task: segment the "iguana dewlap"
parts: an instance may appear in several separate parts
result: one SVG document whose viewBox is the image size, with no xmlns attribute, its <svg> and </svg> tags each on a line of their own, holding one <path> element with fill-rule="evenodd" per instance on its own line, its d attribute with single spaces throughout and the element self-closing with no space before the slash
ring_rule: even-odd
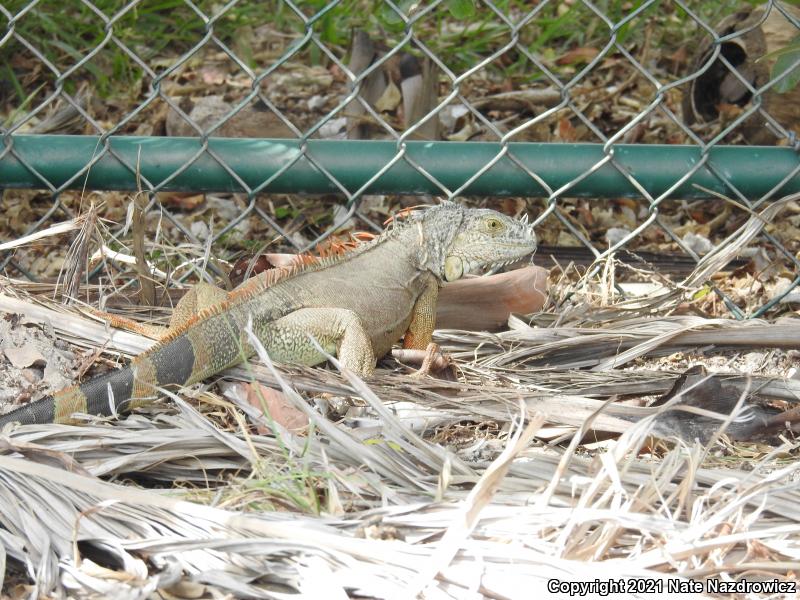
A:
<svg viewBox="0 0 800 600">
<path fill-rule="evenodd" d="M 156 398 L 160 387 L 196 383 L 246 359 L 253 352 L 244 329 L 250 319 L 255 333 L 274 361 L 315 366 L 325 360 L 310 338 L 314 338 L 326 351 L 337 356 L 342 365 L 366 377 L 372 374 L 377 358 L 387 353 L 402 336 L 407 348 L 425 348 L 432 338 L 439 286 L 476 268 L 513 262 L 535 250 L 535 235 L 526 220 L 516 220 L 488 209 L 468 209 L 449 202 L 413 214 L 374 240 L 345 255 L 298 268 L 274 283 L 266 272 L 250 280 L 218 302 L 190 317 L 178 317 L 181 322 L 152 347 L 132 360 L 128 366 L 65 389 L 0 416 L 0 427 L 11 422 L 29 423 L 70 422 L 73 413 L 113 415 Z M 187 310 L 178 306 L 175 311 L 180 314 Z"/>
</svg>

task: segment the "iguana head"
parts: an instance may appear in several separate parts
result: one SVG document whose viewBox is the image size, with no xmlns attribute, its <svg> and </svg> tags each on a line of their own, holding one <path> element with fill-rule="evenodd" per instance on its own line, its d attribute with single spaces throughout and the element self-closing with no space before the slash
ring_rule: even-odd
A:
<svg viewBox="0 0 800 600">
<path fill-rule="evenodd" d="M 452 281 L 473 270 L 482 267 L 496 267 L 511 263 L 533 252 L 536 248 L 536 239 L 532 226 L 527 223 L 527 216 L 517 220 L 490 209 L 469 209 L 453 202 L 447 202 L 421 213 L 417 222 L 421 245 L 421 265 L 431 270 L 441 279 Z"/>
</svg>

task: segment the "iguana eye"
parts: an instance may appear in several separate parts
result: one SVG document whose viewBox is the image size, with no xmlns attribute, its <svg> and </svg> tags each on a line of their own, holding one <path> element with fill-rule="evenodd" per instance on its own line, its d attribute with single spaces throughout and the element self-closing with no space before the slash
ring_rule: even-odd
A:
<svg viewBox="0 0 800 600">
<path fill-rule="evenodd" d="M 489 218 L 486 222 L 487 229 L 491 232 L 499 232 L 503 228 L 503 224 L 499 219 L 493 218 Z"/>
</svg>

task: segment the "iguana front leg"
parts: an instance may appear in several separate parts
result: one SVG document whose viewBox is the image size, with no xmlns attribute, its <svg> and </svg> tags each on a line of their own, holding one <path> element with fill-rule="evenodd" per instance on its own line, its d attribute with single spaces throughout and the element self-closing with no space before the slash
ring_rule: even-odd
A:
<svg viewBox="0 0 800 600">
<path fill-rule="evenodd" d="M 412 310 L 412 318 L 403 340 L 403 349 L 426 349 L 432 340 L 432 334 L 435 327 L 436 308 L 439 292 L 439 283 L 435 278 L 431 278 L 422 293 L 416 301 Z"/>
<path fill-rule="evenodd" d="M 437 280 L 432 279 L 417 300 L 414 306 L 411 321 L 403 340 L 403 348 L 407 350 L 424 350 L 425 354 L 421 367 L 412 377 L 423 377 L 430 374 L 434 362 L 438 359 L 444 359 L 441 354 L 438 345 L 432 342 L 432 334 L 435 327 L 436 309 L 440 288 Z"/>
<path fill-rule="evenodd" d="M 279 362 L 309 365 L 316 365 L 326 360 L 309 338 L 309 334 L 320 344 L 325 351 L 336 355 L 343 366 L 363 376 L 371 376 L 374 372 L 376 359 L 370 339 L 358 315 L 351 310 L 338 308 L 303 308 L 295 311 L 267 325 L 264 331 L 257 332 L 260 339 L 266 348 L 271 358 Z"/>
</svg>

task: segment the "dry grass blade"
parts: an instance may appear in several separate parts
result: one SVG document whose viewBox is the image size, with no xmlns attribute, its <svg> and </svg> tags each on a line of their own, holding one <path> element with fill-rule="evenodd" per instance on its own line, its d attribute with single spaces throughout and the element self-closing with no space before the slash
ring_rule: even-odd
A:
<svg viewBox="0 0 800 600">
<path fill-rule="evenodd" d="M 134 550 L 148 553 L 157 564 L 173 560 L 197 582 L 206 582 L 248 597 L 273 597 L 268 588 L 279 584 L 301 591 L 314 568 L 301 575 L 304 569 L 286 563 L 281 557 L 286 554 L 326 557 L 328 562 L 348 571 L 352 586 L 363 590 L 385 589 L 397 591 L 394 585 L 369 572 L 358 575 L 350 569 L 354 557 L 368 561 L 383 560 L 391 557 L 369 541 L 338 535 L 334 530 L 305 521 L 285 517 L 280 520 L 246 516 L 166 497 L 161 494 L 112 485 L 49 467 L 0 456 L 0 492 L 7 500 L 0 509 L 1 522 L 11 537 L 22 540 L 35 560 L 28 564 L 45 592 L 55 586 L 58 573 L 55 560 L 63 561 L 71 570 L 78 569 L 86 579 L 103 579 L 102 573 L 87 571 L 87 561 L 77 561 L 68 542 L 76 531 L 78 540 L 117 539 L 113 544 L 99 543 L 108 554 L 106 559 L 123 565 L 139 562 L 127 552 Z M 141 585 L 133 572 L 131 581 L 117 578 L 115 593 L 124 593 Z M 419 566 L 412 554 L 394 564 L 402 571 Z M 272 585 L 263 590 L 249 582 L 268 572 Z M 225 554 L 239 555 L 236 568 L 227 568 Z M 12 558 L 25 561 L 25 554 L 11 553 Z M 149 581 L 157 587 L 160 583 L 156 576 Z M 112 584 L 107 578 L 103 588 Z"/>
<path fill-rule="evenodd" d="M 800 192 L 783 197 L 771 203 L 758 214 L 754 214 L 737 230 L 720 243 L 709 253 L 702 258 L 694 272 L 682 282 L 682 287 L 693 288 L 705 283 L 710 276 L 718 272 L 727 264 L 774 219 L 787 205 L 800 199 Z"/>
<path fill-rule="evenodd" d="M 417 583 L 409 592 L 410 597 L 416 596 L 431 583 L 436 574 L 442 572 L 452 561 L 458 551 L 464 544 L 477 523 L 479 515 L 484 508 L 489 505 L 500 482 L 507 474 L 511 463 L 521 451 L 529 445 L 535 433 L 544 423 L 544 415 L 537 414 L 523 430 L 520 422 L 511 435 L 505 449 L 484 472 L 463 503 L 461 514 L 446 530 L 432 558 L 431 564 L 420 575 Z M 526 414 L 523 408 L 522 415 Z"/>
<path fill-rule="evenodd" d="M 136 355 L 152 345 L 153 341 L 144 336 L 110 328 L 105 324 L 79 316 L 54 303 L 41 299 L 24 301 L 0 292 L 0 311 L 15 314 L 22 314 L 47 324 L 68 341 L 84 347 L 106 346 L 111 350 L 131 356 Z"/>
<path fill-rule="evenodd" d="M 82 281 L 86 275 L 86 267 L 90 243 L 94 235 L 98 219 L 98 209 L 93 202 L 83 216 L 83 223 L 68 252 L 58 278 L 63 287 L 65 296 L 69 303 L 73 303 L 78 296 Z"/>
<path fill-rule="evenodd" d="M 40 230 L 25 236 L 6 242 L 0 243 L 0 251 L 7 251 L 33 242 L 47 237 L 61 235 L 81 228 L 86 216 L 80 216 L 70 220 L 52 225 L 46 229 Z"/>
<path fill-rule="evenodd" d="M 6 531 L 1 540 L 6 553 L 39 577 L 42 593 L 61 582 L 105 591 L 108 596 L 170 586 L 182 579 L 244 597 L 272 597 L 278 586 L 288 586 L 306 597 L 318 597 L 320 581 L 332 586 L 332 594 L 351 590 L 381 598 L 402 597 L 441 556 L 442 543 L 457 539 L 447 552 L 453 559 L 436 584 L 442 591 L 472 585 L 477 567 L 485 594 L 513 597 L 515 588 L 544 592 L 548 578 L 582 581 L 592 572 L 599 577 L 666 577 L 653 569 L 686 570 L 704 555 L 715 555 L 714 572 L 739 572 L 741 551 L 756 540 L 775 555 L 769 564 L 754 559 L 747 563 L 784 574 L 799 557 L 798 484 L 787 486 L 799 468 L 795 465 L 764 477 L 753 474 L 739 477 L 731 471 L 696 490 L 697 499 L 676 512 L 673 507 L 683 496 L 669 491 L 674 480 L 684 490 L 686 466 L 694 459 L 677 450 L 665 459 L 655 473 L 638 481 L 637 470 L 655 468 L 637 463 L 624 443 L 615 460 L 605 460 L 600 471 L 580 484 L 577 502 L 571 501 L 569 488 L 553 497 L 553 505 L 537 504 L 538 494 L 529 484 L 523 497 L 499 493 L 486 505 L 486 486 L 492 486 L 507 466 L 512 466 L 502 483 L 516 478 L 512 457 L 523 446 L 521 437 L 508 443 L 504 456 L 483 471 L 483 480 L 460 505 L 402 502 L 341 520 L 297 518 L 283 513 L 242 514 L 201 506 L 162 494 L 108 484 L 59 469 L 0 456 L 0 519 Z M 753 526 L 779 493 L 794 494 L 793 518 L 772 518 L 766 527 Z M 360 523 L 377 519 L 381 528 L 398 531 L 406 541 L 351 537 Z M 110 562 L 104 566 L 80 557 L 98 543 Z M 474 528 L 474 536 L 448 534 L 454 522 Z M 149 572 L 139 558 L 143 552 L 158 569 Z M 583 463 L 576 473 L 587 473 L 588 462 L 577 457 L 574 463 Z M 473 507 L 482 508 L 479 521 L 468 517 Z M 696 466 L 691 469 L 706 478 L 714 474 Z M 80 544 L 78 556 L 69 541 L 75 535 Z M 721 527 L 730 533 L 713 536 Z M 425 597 L 437 597 L 430 588 Z"/>
</svg>

